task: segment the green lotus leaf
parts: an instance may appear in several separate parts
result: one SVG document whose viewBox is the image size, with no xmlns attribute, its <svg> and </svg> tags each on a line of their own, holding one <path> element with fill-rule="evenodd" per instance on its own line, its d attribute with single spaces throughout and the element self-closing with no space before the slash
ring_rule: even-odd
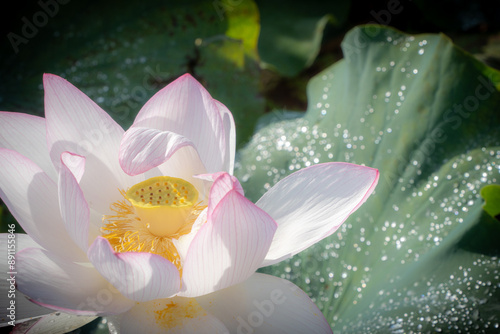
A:
<svg viewBox="0 0 500 334">
<path fill-rule="evenodd" d="M 347 18 L 350 3 L 346 1 L 340 2 L 314 0 L 309 2 L 297 1 L 286 3 L 271 1 L 257 1 L 261 17 L 261 34 L 258 45 L 259 53 L 263 62 L 284 76 L 292 77 L 311 65 L 316 58 L 320 50 L 324 30 L 328 23 L 335 27 L 339 27 Z"/>
<path fill-rule="evenodd" d="M 344 224 L 335 234 L 290 259 L 262 271 L 292 280 L 310 294 L 330 322 L 335 333 L 496 332 L 499 327 L 500 291 L 499 230 L 482 208 L 484 202 L 479 193 L 484 186 L 500 183 L 500 115 L 499 72 L 487 67 L 457 47 L 444 35 L 427 34 L 413 36 L 385 27 L 370 25 L 351 29 L 342 43 L 344 58 L 312 79 L 308 86 L 308 110 L 304 116 L 275 121 L 260 129 L 245 148 L 240 150 L 236 173 L 249 197 L 256 200 L 277 181 L 297 170 L 320 162 L 343 161 L 379 168 L 381 177 L 374 194 Z M 274 118 L 289 116 L 278 112 Z"/>
</svg>

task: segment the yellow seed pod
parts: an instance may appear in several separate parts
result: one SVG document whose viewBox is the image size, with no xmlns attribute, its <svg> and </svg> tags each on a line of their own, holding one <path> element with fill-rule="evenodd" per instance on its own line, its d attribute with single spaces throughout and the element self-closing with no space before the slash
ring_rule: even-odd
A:
<svg viewBox="0 0 500 334">
<path fill-rule="evenodd" d="M 126 193 L 126 198 L 134 207 L 137 215 L 146 225 L 151 233 L 160 237 L 167 236 L 174 234 L 181 228 L 188 218 L 198 199 L 198 192 L 192 184 L 183 179 L 166 176 L 154 177 L 134 185 Z"/>
</svg>

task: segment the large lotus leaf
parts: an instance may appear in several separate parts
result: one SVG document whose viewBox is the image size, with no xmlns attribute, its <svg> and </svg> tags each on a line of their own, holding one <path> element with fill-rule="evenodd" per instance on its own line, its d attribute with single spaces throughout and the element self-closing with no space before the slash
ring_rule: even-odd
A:
<svg viewBox="0 0 500 334">
<path fill-rule="evenodd" d="M 259 76 L 256 72 L 257 66 L 257 41 L 260 27 L 258 10 L 254 2 L 250 0 L 234 4 L 228 1 L 205 1 L 201 0 L 179 1 L 148 0 L 128 2 L 114 0 L 102 3 L 77 1 L 58 6 L 57 13 L 43 26 L 25 43 L 11 36 L 14 42 L 4 39 L 5 52 L 0 55 L 0 72 L 2 79 L 0 86 L 0 110 L 31 112 L 43 115 L 42 73 L 47 72 L 61 75 L 80 88 L 107 111 L 126 128 L 130 125 L 140 108 L 156 91 L 186 72 L 193 74 L 210 92 L 214 98 L 222 101 L 233 112 L 238 128 L 238 139 L 243 142 L 250 136 L 256 120 L 264 111 L 264 101 L 259 95 Z M 44 11 L 41 6 L 26 9 L 25 17 L 31 22 L 31 15 Z M 22 21 L 18 26 L 13 26 L 11 33 L 24 39 Z"/>
<path fill-rule="evenodd" d="M 263 62 L 283 75 L 292 77 L 311 65 L 319 53 L 325 27 L 329 23 L 338 28 L 347 18 L 350 1 L 324 1 L 320 0 L 300 1 L 289 1 L 285 4 L 279 1 L 257 1 L 261 17 L 261 35 L 259 39 L 259 53 Z"/>
<path fill-rule="evenodd" d="M 381 26 L 365 26 L 350 30 L 342 44 L 345 58 L 313 78 L 308 85 L 309 107 L 304 117 L 275 122 L 258 131 L 247 147 L 240 151 L 237 174 L 249 196 L 254 200 L 284 176 L 309 165 L 330 161 L 345 161 L 374 167 L 380 170 L 381 178 L 374 194 L 335 234 L 287 261 L 262 270 L 292 280 L 311 295 L 338 333 L 488 332 L 498 331 L 500 303 L 499 223 L 484 211 L 480 190 L 486 185 L 500 183 L 500 95 L 497 90 L 500 75 L 463 52 L 443 35 L 409 35 Z"/>
</svg>

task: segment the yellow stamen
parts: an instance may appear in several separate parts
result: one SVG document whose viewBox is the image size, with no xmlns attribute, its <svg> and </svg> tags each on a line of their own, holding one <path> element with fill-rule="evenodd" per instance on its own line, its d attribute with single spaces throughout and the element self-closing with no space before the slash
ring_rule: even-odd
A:
<svg viewBox="0 0 500 334">
<path fill-rule="evenodd" d="M 101 230 L 103 236 L 109 241 L 115 252 L 147 252 L 160 255 L 172 262 L 182 274 L 182 266 L 181 259 L 172 240 L 189 233 L 198 216 L 207 206 L 197 203 L 198 193 L 195 187 L 185 180 L 181 179 L 163 176 L 149 179 L 133 186 L 127 192 L 120 190 L 126 200 L 114 202 L 110 207 L 116 214 L 103 217 L 104 224 Z M 164 203 L 158 203 L 160 196 Z M 147 197 L 148 203 L 141 201 Z"/>
<path fill-rule="evenodd" d="M 204 316 L 207 314 L 194 298 L 184 298 L 176 297 L 178 298 L 169 299 L 168 302 L 164 300 L 156 302 L 156 308 L 153 312 L 155 316 L 155 321 L 157 325 L 165 329 L 173 329 L 182 326 L 185 321 L 194 318 Z M 200 332 L 203 328 L 199 328 Z"/>
<path fill-rule="evenodd" d="M 192 321 L 193 319 L 206 317 L 208 314 L 194 298 L 174 297 L 154 300 L 146 302 L 142 302 L 128 311 L 129 315 L 134 318 L 140 319 L 145 323 L 151 324 L 148 333 L 159 333 L 176 332 L 203 333 L 207 332 L 206 321 Z"/>
</svg>

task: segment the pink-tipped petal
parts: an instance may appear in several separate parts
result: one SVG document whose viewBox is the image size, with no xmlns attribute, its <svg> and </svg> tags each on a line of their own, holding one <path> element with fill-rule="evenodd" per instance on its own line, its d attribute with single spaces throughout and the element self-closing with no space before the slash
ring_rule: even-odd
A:
<svg viewBox="0 0 500 334">
<path fill-rule="evenodd" d="M 56 169 L 60 168 L 60 155 L 65 151 L 85 157 L 85 173 L 79 183 L 91 207 L 102 213 L 108 213 L 110 203 L 121 198 L 119 191 L 127 182 L 128 178 L 119 165 L 118 157 L 120 141 L 124 133 L 123 129 L 105 112 L 94 102 L 82 92 L 64 79 L 55 75 L 44 74 L 45 110 L 47 129 L 47 142 L 52 160 Z"/>
<path fill-rule="evenodd" d="M 54 181 L 57 179 L 57 175 L 49 155 L 46 140 L 46 127 L 45 119 L 40 117 L 21 113 L 7 112 L 0 112 L 0 147 L 13 150 L 23 155 L 32 161 L 37 165 Z"/>
<path fill-rule="evenodd" d="M 134 334 L 138 333 L 161 334 L 165 333 L 174 334 L 212 333 L 229 334 L 229 332 L 221 321 L 211 315 L 201 308 L 195 299 L 176 297 L 169 299 L 162 299 L 138 304 L 126 313 L 119 316 L 108 318 L 109 326 L 110 329 L 115 329 L 122 334 Z"/>
<path fill-rule="evenodd" d="M 213 212 L 221 200 L 229 191 L 234 190 L 240 194 L 244 196 L 244 192 L 242 187 L 237 178 L 225 172 L 217 172 L 219 173 L 197 175 L 197 177 L 206 180 L 213 182 L 212 186 L 210 190 L 210 194 L 208 204 L 208 213 L 207 213 L 209 220 L 211 217 Z"/>
<path fill-rule="evenodd" d="M 76 261 L 87 261 L 86 255 L 70 238 L 60 214 L 57 184 L 35 164 L 27 158 L 14 151 L 0 148 L 0 196 L 23 229 L 39 244 L 46 249 L 55 253 L 59 253 L 69 259 Z"/>
<path fill-rule="evenodd" d="M 61 156 L 61 167 L 59 171 L 58 189 L 60 210 L 62 219 L 66 227 L 68 233 L 74 242 L 85 252 L 87 251 L 89 242 L 89 224 L 90 210 L 82 191 L 78 183 L 78 177 L 83 174 L 85 159 L 81 157 L 73 155 L 65 151 Z"/>
<path fill-rule="evenodd" d="M 48 314 L 42 317 L 25 322 L 15 326 L 11 334 L 38 334 L 42 333 L 51 334 L 61 334 L 68 333 L 85 325 L 96 319 L 96 316 L 82 316 L 67 314 L 61 314 L 61 312 L 53 312 L 55 313 Z"/>
<path fill-rule="evenodd" d="M 87 316 L 122 313 L 129 309 L 134 303 L 124 297 L 91 266 L 77 263 L 66 260 L 53 253 L 37 248 L 27 248 L 17 254 L 17 272 L 16 281 L 19 291 L 30 297 L 33 301 L 42 306 L 67 313 Z"/>
<path fill-rule="evenodd" d="M 255 272 L 262 262 L 268 250 L 277 226 L 272 218 L 235 190 L 231 190 L 219 202 L 210 219 L 200 228 L 188 250 L 183 268 L 183 291 L 179 295 L 190 297 L 200 296 L 242 282 Z"/>
<path fill-rule="evenodd" d="M 305 292 L 290 282 L 280 278 L 262 274 L 254 274 L 245 282 L 211 294 L 197 298 L 200 305 L 223 322 L 231 333 L 271 333 L 275 334 L 332 333 L 330 326 L 321 312 L 311 300 Z"/>
<path fill-rule="evenodd" d="M 175 266 L 166 259 L 156 254 L 139 252 L 115 253 L 106 239 L 102 237 L 98 237 L 91 246 L 88 252 L 89 258 L 99 272 L 121 292 L 125 296 L 135 301 L 142 302 L 156 299 L 169 297 L 177 293 L 180 288 L 180 281 L 179 272 Z"/>
<path fill-rule="evenodd" d="M 280 181 L 255 204 L 270 214 L 279 226 L 263 266 L 274 264 L 292 256 L 335 232 L 348 217 L 353 212 L 369 197 L 378 181 L 379 173 L 377 169 L 346 163 L 325 163 L 306 168 L 294 173 Z"/>
<path fill-rule="evenodd" d="M 181 135 L 167 131 L 162 131 L 155 129 L 139 127 L 131 127 L 125 134 L 122 140 L 120 150 L 120 165 L 125 172 L 130 175 L 137 175 L 149 171 L 149 170 L 162 164 L 166 161 L 178 150 L 184 146 L 194 146 L 189 140 Z"/>
<path fill-rule="evenodd" d="M 17 266 L 15 263 L 10 265 L 8 261 L 12 261 L 15 253 L 31 247 L 39 248 L 41 247 L 26 234 L 14 233 L 2 233 L 0 236 L 0 249 L 2 249 L 0 260 L 0 291 L 1 295 L 0 302 L 0 327 L 7 326 L 9 321 L 15 319 L 15 323 L 18 324 L 53 312 L 53 310 L 43 307 L 29 301 L 25 295 L 15 289 L 15 285 Z M 14 314 L 8 318 L 13 308 Z M 14 305 L 12 308 L 12 301 L 14 301 Z"/>
<path fill-rule="evenodd" d="M 193 142 L 208 172 L 215 172 L 223 170 L 226 145 L 225 140 L 224 125 L 218 105 L 202 85 L 191 76 L 187 74 L 182 76 L 158 92 L 146 103 L 137 116 L 132 127 L 145 127 L 179 134 Z"/>
<path fill-rule="evenodd" d="M 223 104 L 218 101 L 215 101 L 217 105 L 223 121 L 224 126 L 225 142 L 226 146 L 224 160 L 224 167 L 222 170 L 227 172 L 232 175 L 234 170 L 234 166 L 236 146 L 236 133 L 234 119 L 231 113 L 227 107 Z"/>
</svg>

